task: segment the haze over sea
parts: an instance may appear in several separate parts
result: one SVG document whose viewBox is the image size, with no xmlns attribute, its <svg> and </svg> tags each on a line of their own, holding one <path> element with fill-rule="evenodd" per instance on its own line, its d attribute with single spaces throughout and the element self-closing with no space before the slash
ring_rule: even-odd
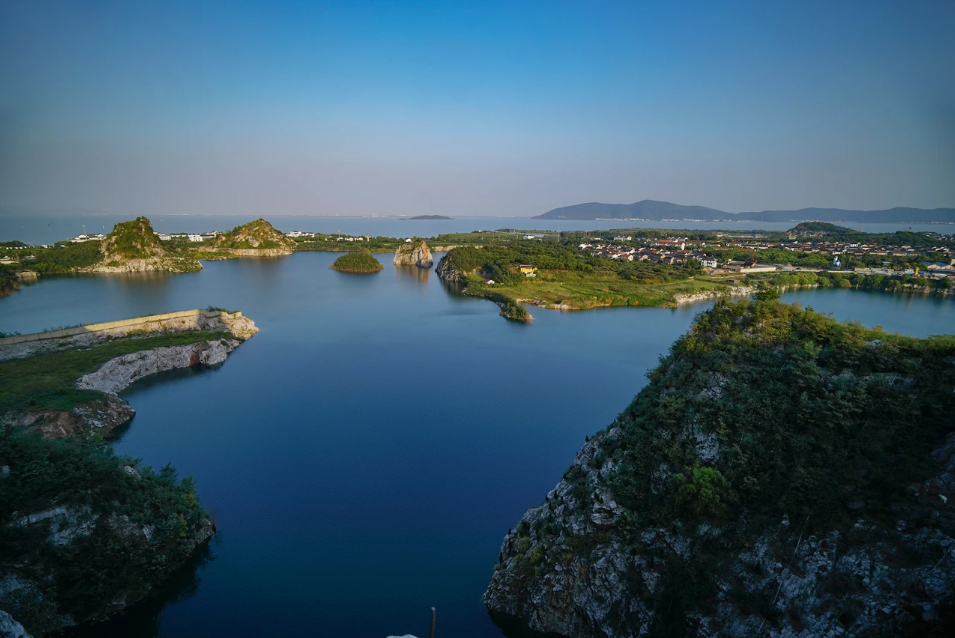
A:
<svg viewBox="0 0 955 638">
<path fill-rule="evenodd" d="M 471 638 L 501 636 L 480 602 L 505 533 L 556 484 L 586 438 L 613 421 L 645 383 L 644 374 L 710 303 L 670 310 L 621 308 L 574 312 L 535 309 L 532 326 L 505 321 L 494 303 L 453 294 L 431 270 L 394 268 L 389 255 L 378 255 L 386 269 L 375 276 L 348 275 L 328 270 L 335 253 L 304 252 L 278 259 L 207 262 L 201 272 L 174 275 L 45 277 L 0 301 L 0 331 L 32 332 L 49 327 L 215 305 L 244 311 L 262 329 L 217 369 L 169 373 L 135 384 L 124 395 L 138 413 L 114 447 L 158 467 L 170 462 L 184 475 L 194 475 L 203 504 L 215 513 L 219 529 L 206 563 L 187 569 L 160 597 L 84 634 L 94 636 L 187 638 L 213 636 L 310 635 L 360 637 L 427 633 L 431 605 L 438 609 L 438 635 Z M 785 294 L 783 301 L 797 301 L 836 316 L 916 336 L 951 332 L 955 322 L 955 300 L 828 289 Z M 385 233 L 391 227 L 434 228 L 427 223 L 368 219 Z"/>
<path fill-rule="evenodd" d="M 411 220 L 405 217 L 301 216 L 263 214 L 262 216 L 284 233 L 293 230 L 313 232 L 394 237 L 429 237 L 444 233 L 455 233 L 506 228 L 530 230 L 598 230 L 632 228 L 659 228 L 699 230 L 728 230 L 735 231 L 754 230 L 781 231 L 790 229 L 799 222 L 735 222 L 638 221 L 546 220 L 524 217 L 454 217 L 448 220 Z M 49 244 L 76 236 L 85 230 L 89 233 L 108 233 L 115 224 L 135 218 L 137 213 L 119 215 L 107 214 L 54 215 L 48 214 L 0 214 L 0 241 L 18 240 L 31 244 Z M 213 230 L 225 231 L 253 220 L 258 216 L 240 215 L 147 215 L 158 232 L 205 232 Z M 954 224 L 866 224 L 843 222 L 843 226 L 875 233 L 909 230 L 954 234 Z"/>
</svg>

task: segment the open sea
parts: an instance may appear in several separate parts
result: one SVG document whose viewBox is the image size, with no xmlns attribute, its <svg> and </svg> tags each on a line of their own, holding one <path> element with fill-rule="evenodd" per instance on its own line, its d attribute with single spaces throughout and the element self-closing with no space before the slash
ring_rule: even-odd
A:
<svg viewBox="0 0 955 638">
<path fill-rule="evenodd" d="M 103 321 L 214 305 L 243 311 L 262 329 L 217 368 L 166 373 L 133 385 L 124 395 L 138 413 L 114 447 L 158 467 L 170 462 L 184 475 L 195 476 L 204 506 L 215 512 L 219 532 L 206 552 L 155 597 L 109 622 L 76 635 L 180 638 L 286 636 L 376 637 L 406 634 L 428 636 L 431 606 L 437 607 L 437 637 L 482 638 L 502 636 L 480 602 L 506 532 L 557 483 L 587 436 L 607 426 L 645 384 L 645 375 L 707 303 L 672 310 L 619 308 L 577 312 L 532 309 L 532 325 L 507 322 L 493 303 L 455 295 L 429 270 L 394 268 L 388 255 L 377 255 L 386 268 L 376 275 L 350 275 L 328 270 L 336 254 L 309 252 L 278 259 L 207 262 L 201 272 L 175 275 L 47 277 L 0 301 L 0 331 L 32 332 L 54 326 Z M 955 300 L 828 289 L 787 293 L 784 298 L 847 319 L 916 336 L 954 332 Z M 341 222 L 343 233 L 403 234 L 354 218 Z M 225 228 L 239 219 L 223 223 L 164 221 L 155 225 L 162 230 Z M 436 232 L 438 222 L 393 221 L 393 228 L 419 228 L 418 235 Z M 294 226 L 303 230 L 337 230 L 329 219 L 314 218 L 314 225 L 298 218 Z M 46 242 L 42 227 L 32 227 L 21 239 Z M 472 229 L 473 222 L 451 221 L 447 229 Z M 485 219 L 480 227 L 523 224 Z M 5 225 L 0 236 L 14 238 Z"/>
</svg>

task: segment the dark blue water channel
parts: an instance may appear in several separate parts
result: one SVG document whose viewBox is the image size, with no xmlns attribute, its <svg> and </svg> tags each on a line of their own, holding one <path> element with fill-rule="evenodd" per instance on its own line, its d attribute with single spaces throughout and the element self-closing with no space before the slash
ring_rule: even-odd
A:
<svg viewBox="0 0 955 638">
<path fill-rule="evenodd" d="M 158 466 L 171 462 L 184 474 L 195 476 L 204 505 L 215 513 L 219 529 L 207 560 L 177 581 L 159 602 L 143 605 L 109 625 L 96 627 L 93 635 L 165 636 L 350 636 L 427 635 L 432 605 L 438 609 L 437 636 L 472 637 L 501 636 L 480 602 L 505 532 L 555 485 L 586 437 L 610 423 L 645 383 L 644 374 L 708 303 L 674 310 L 616 309 L 565 313 L 535 309 L 531 326 L 506 322 L 492 303 L 450 294 L 431 271 L 395 269 L 384 255 L 385 271 L 369 276 L 340 274 L 328 269 L 334 253 L 300 253 L 284 259 L 212 262 L 199 273 L 168 276 L 48 278 L 0 301 L 0 331 L 25 331 L 214 305 L 243 311 L 262 329 L 217 369 L 172 373 L 137 384 L 124 394 L 138 414 L 115 448 Z M 785 296 L 835 316 L 919 336 L 955 330 L 955 301 L 820 289 Z"/>
</svg>

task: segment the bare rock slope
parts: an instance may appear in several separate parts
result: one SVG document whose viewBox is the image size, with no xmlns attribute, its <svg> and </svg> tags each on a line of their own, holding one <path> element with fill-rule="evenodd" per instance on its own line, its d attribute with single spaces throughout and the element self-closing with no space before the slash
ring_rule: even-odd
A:
<svg viewBox="0 0 955 638">
<path fill-rule="evenodd" d="M 431 268 L 434 263 L 431 251 L 424 240 L 403 244 L 396 249 L 395 255 L 393 261 L 395 265 L 410 266 L 416 266 L 422 268 Z"/>
</svg>

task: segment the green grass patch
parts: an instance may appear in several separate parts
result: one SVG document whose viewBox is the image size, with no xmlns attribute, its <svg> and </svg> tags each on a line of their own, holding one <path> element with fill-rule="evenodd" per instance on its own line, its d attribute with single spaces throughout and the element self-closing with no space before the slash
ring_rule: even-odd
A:
<svg viewBox="0 0 955 638">
<path fill-rule="evenodd" d="M 231 334 L 224 332 L 199 331 L 168 334 L 156 336 L 119 339 L 86 349 L 69 350 L 38 355 L 29 358 L 0 361 L 0 414 L 10 410 L 32 410 L 47 409 L 68 410 L 80 404 L 99 400 L 103 396 L 99 392 L 77 389 L 74 385 L 78 378 L 96 370 L 110 359 L 135 352 L 160 347 L 185 345 L 202 341 L 232 338 Z"/>
</svg>

